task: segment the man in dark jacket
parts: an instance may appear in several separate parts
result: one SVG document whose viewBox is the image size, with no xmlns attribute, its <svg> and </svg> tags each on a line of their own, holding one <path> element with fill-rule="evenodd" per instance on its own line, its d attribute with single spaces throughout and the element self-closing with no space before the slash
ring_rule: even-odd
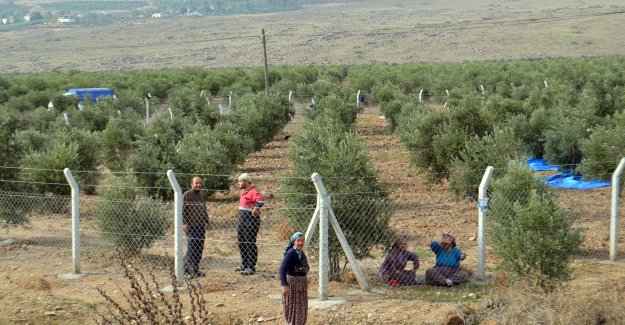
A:
<svg viewBox="0 0 625 325">
<path fill-rule="evenodd" d="M 184 260 L 184 266 L 185 276 L 190 279 L 204 276 L 204 273 L 199 271 L 199 265 L 202 258 L 206 229 L 209 224 L 208 214 L 205 205 L 204 196 L 201 192 L 201 188 L 203 184 L 202 178 L 197 176 L 192 179 L 190 190 L 184 193 L 183 198 L 183 206 L 182 219 L 183 229 L 187 238 L 187 251 Z"/>
</svg>

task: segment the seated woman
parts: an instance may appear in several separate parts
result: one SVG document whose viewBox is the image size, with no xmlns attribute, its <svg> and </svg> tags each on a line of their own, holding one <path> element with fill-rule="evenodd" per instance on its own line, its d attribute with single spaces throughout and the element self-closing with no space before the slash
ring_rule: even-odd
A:
<svg viewBox="0 0 625 325">
<path fill-rule="evenodd" d="M 456 246 L 456 241 L 454 236 L 444 233 L 440 244 L 434 240 L 431 244 L 431 249 L 436 255 L 436 262 L 435 267 L 427 270 L 425 274 L 425 282 L 429 285 L 442 285 L 451 286 L 455 284 L 460 284 L 469 281 L 469 274 L 460 268 L 460 261 L 465 259 L 466 255 L 458 248 Z"/>
<path fill-rule="evenodd" d="M 394 286 L 399 285 L 416 285 L 421 283 L 421 281 L 416 275 L 416 271 L 419 267 L 419 259 L 417 254 L 407 250 L 407 241 L 406 237 L 399 237 L 393 244 L 389 253 L 386 257 L 380 268 L 379 275 L 382 280 Z M 413 262 L 413 266 L 412 270 L 404 270 L 409 260 Z"/>
</svg>

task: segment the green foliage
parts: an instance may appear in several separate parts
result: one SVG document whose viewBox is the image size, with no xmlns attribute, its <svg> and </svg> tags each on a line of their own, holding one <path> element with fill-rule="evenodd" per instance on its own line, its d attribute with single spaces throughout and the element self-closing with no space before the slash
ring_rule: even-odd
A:
<svg viewBox="0 0 625 325">
<path fill-rule="evenodd" d="M 477 199 L 477 191 L 486 167 L 493 166 L 497 169 L 504 168 L 510 160 L 516 160 L 525 157 L 525 151 L 524 144 L 519 141 L 511 130 L 502 130 L 496 129 L 492 134 L 488 134 L 480 138 L 476 136 L 467 140 L 465 149 L 461 152 L 459 157 L 453 160 L 450 170 L 450 187 L 453 194 L 457 197 L 462 198 Z"/>
<path fill-rule="evenodd" d="M 571 273 L 570 264 L 573 256 L 577 253 L 582 240 L 581 231 L 572 227 L 573 219 L 564 212 L 549 193 L 545 184 L 538 182 L 524 164 L 520 162 L 511 162 L 508 167 L 506 174 L 502 177 L 492 182 L 489 219 L 491 236 L 496 253 L 501 257 L 504 268 L 520 276 L 527 278 L 529 282 L 545 290 L 552 290 L 560 281 L 568 279 Z"/>
<path fill-rule="evenodd" d="M 384 243 L 390 232 L 388 225 L 390 214 L 390 208 L 387 191 L 379 184 L 364 145 L 358 138 L 357 134 L 347 130 L 344 124 L 327 115 L 321 115 L 314 119 L 307 119 L 303 124 L 301 131 L 293 139 L 293 145 L 288 154 L 294 165 L 289 177 L 283 179 L 283 188 L 286 193 L 285 201 L 289 209 L 285 210 L 286 217 L 291 221 L 293 229 L 306 229 L 308 217 L 302 217 L 301 213 L 311 214 L 315 203 L 314 187 L 309 177 L 314 172 L 320 173 L 328 193 L 332 196 L 332 208 L 345 235 L 358 259 L 369 257 L 373 247 Z M 342 253 L 340 245 L 336 237 L 330 234 L 330 275 L 332 279 L 337 279 Z M 361 231 L 368 228 L 367 232 Z"/>
<path fill-rule="evenodd" d="M 314 117 L 321 115 L 327 115 L 332 119 L 343 123 L 346 127 L 350 128 L 355 125 L 355 121 L 358 113 L 358 109 L 356 105 L 350 102 L 347 102 L 343 100 L 336 95 L 329 95 L 329 96 L 322 98 L 317 105 L 316 109 L 310 112 L 310 117 L 316 118 Z"/>
<path fill-rule="evenodd" d="M 110 176 L 110 187 L 99 189 L 100 199 L 95 203 L 94 214 L 97 226 L 105 238 L 112 242 L 116 249 L 127 255 L 138 255 L 142 249 L 151 247 L 155 241 L 163 237 L 171 225 L 172 210 L 159 201 L 147 198 L 139 189 L 131 187 L 138 182 L 130 173 L 123 177 Z"/>
<path fill-rule="evenodd" d="M 234 172 L 234 164 L 229 160 L 228 153 L 228 149 L 218 141 L 217 136 L 207 127 L 196 125 L 193 131 L 185 134 L 176 147 L 177 156 L 175 170 L 181 184 L 191 184 L 191 178 L 195 175 L 215 175 L 204 180 L 204 186 L 211 195 L 215 191 L 224 190 L 228 189 L 231 184 L 228 179 L 228 175 Z"/>
<path fill-rule="evenodd" d="M 481 103 L 477 97 L 469 97 L 461 101 L 458 107 L 453 107 L 443 111 L 436 110 L 424 111 L 418 110 L 402 115 L 398 130 L 401 142 L 408 148 L 413 162 L 417 167 L 427 172 L 431 181 L 439 182 L 449 177 L 449 169 L 453 160 L 459 158 L 461 151 L 465 149 L 465 142 L 473 136 L 481 137 L 492 130 L 492 119 L 487 112 L 480 109 Z"/>
<path fill-rule="evenodd" d="M 75 96 L 65 96 L 61 94 L 57 94 L 59 95 L 54 96 L 51 101 L 54 107 L 54 109 L 60 112 L 72 110 L 77 109 L 79 101 L 80 101 L 79 97 Z"/>
<path fill-rule="evenodd" d="M 39 201 L 39 197 L 35 197 L 26 193 L 8 192 L 0 191 L 0 222 L 3 223 L 3 227 L 9 227 L 27 224 L 29 221 L 28 216 L 38 205 Z"/>
<path fill-rule="evenodd" d="M 178 88 L 170 89 L 168 98 L 170 107 L 181 109 L 185 116 L 190 116 L 194 122 L 200 121 L 205 125 L 214 126 L 216 123 L 219 117 L 217 108 L 213 105 L 208 105 L 207 98 L 199 95 L 201 92 L 195 88 L 187 87 L 182 87 Z"/>
<path fill-rule="evenodd" d="M 248 154 L 253 151 L 253 141 L 249 136 L 245 135 L 241 127 L 237 124 L 227 121 L 223 121 L 216 124 L 213 130 L 214 135 L 218 142 L 224 145 L 227 150 L 227 156 L 230 162 L 235 166 L 243 164 Z"/>
<path fill-rule="evenodd" d="M 69 186 L 62 171 L 66 168 L 70 168 L 75 173 L 79 171 L 95 171 L 97 166 L 97 152 L 93 149 L 99 146 L 98 135 L 90 132 L 76 129 L 70 130 L 61 129 L 52 134 L 47 146 L 43 151 L 29 151 L 20 162 L 21 166 L 25 167 L 20 176 L 22 180 L 29 183 L 29 187 L 36 192 L 63 195 L 69 194 Z M 82 189 L 88 194 L 94 193 L 99 173 L 91 172 L 85 172 L 75 175 L 76 179 Z M 32 134 L 31 141 L 41 141 L 37 134 Z M 23 141 L 28 141 L 25 134 Z"/>
<path fill-rule="evenodd" d="M 395 98 L 388 102 L 382 102 L 380 108 L 380 112 L 385 118 L 387 122 L 387 130 L 390 132 L 394 132 L 398 125 L 398 119 L 400 118 L 402 110 L 416 110 L 420 108 L 420 103 L 412 97 L 402 95 Z"/>
<path fill-rule="evenodd" d="M 580 146 L 584 159 L 579 168 L 585 178 L 589 179 L 593 178 L 599 180 L 609 180 L 618 163 L 625 155 L 625 110 L 623 110 L 615 116 L 611 123 L 597 128 L 587 139 L 582 140 Z"/>
<path fill-rule="evenodd" d="M 404 113 L 397 129 L 401 141 L 409 152 L 411 160 L 416 167 L 429 174 L 430 180 L 439 181 L 445 178 L 445 173 L 447 169 L 448 161 L 441 157 L 433 150 L 434 142 L 437 136 L 448 122 L 448 116 L 446 112 L 437 110 L 427 111 L 415 110 Z"/>
<path fill-rule="evenodd" d="M 240 125 L 242 129 L 242 135 L 250 137 L 254 142 L 254 149 L 258 150 L 283 128 L 293 115 L 294 111 L 291 104 L 286 97 L 277 95 L 253 95 L 249 94 L 244 96 L 233 104 L 232 110 L 227 117 L 227 121 Z"/>
<path fill-rule="evenodd" d="M 113 171 L 120 171 L 125 169 L 125 160 L 124 158 L 128 156 L 128 152 L 133 148 L 133 143 L 139 135 L 137 134 L 140 130 L 136 120 L 126 120 L 119 118 L 111 118 L 108 123 L 105 129 L 101 132 L 100 136 L 99 159 L 108 168 Z"/>
<path fill-rule="evenodd" d="M 67 144 L 61 141 L 54 141 L 48 149 L 44 151 L 32 151 L 28 153 L 21 159 L 20 164 L 23 168 L 19 178 L 28 184 L 24 185 L 38 193 L 61 195 L 70 195 L 70 188 L 63 173 L 64 168 L 69 168 L 72 170 L 79 170 L 79 144 Z"/>
<path fill-rule="evenodd" d="M 563 113 L 554 115 L 550 118 L 551 124 L 545 131 L 544 157 L 552 164 L 559 165 L 562 170 L 574 170 L 582 159 L 582 154 L 580 146 L 580 142 L 587 136 L 587 132 L 588 124 L 583 120 Z"/>
<path fill-rule="evenodd" d="M 143 187 L 148 187 L 147 193 L 151 196 L 158 197 L 163 199 L 171 197 L 171 187 L 166 176 L 166 171 L 175 167 L 176 155 L 175 146 L 182 137 L 183 129 L 183 125 L 179 123 L 180 118 L 172 121 L 168 118 L 156 118 L 151 120 L 151 124 L 142 137 L 136 142 L 136 146 L 129 157 L 127 163 L 127 167 L 131 169 L 135 174 L 138 184 Z"/>
<path fill-rule="evenodd" d="M 14 167 L 20 167 L 18 163 L 22 156 L 24 151 L 17 142 L 14 135 L 22 123 L 19 114 L 14 111 L 7 110 L 6 114 L 0 114 L 0 166 L 3 166 L 1 179 L 7 181 L 17 180 L 19 169 Z M 0 182 L 0 190 L 12 191 L 18 189 L 18 184 L 9 182 Z M 14 168 L 5 168 L 7 167 L 12 167 Z"/>
</svg>

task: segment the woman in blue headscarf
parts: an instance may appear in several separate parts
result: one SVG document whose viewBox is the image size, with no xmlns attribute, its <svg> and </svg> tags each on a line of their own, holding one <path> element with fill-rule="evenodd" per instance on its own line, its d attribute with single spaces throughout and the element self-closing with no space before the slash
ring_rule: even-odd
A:
<svg viewBox="0 0 625 325">
<path fill-rule="evenodd" d="M 281 264 L 279 272 L 282 290 L 284 311 L 287 324 L 292 325 L 301 325 L 305 324 L 307 319 L 308 301 L 307 289 L 308 285 L 306 276 L 309 270 L 309 266 L 304 252 L 303 251 L 305 240 L 303 232 L 297 232 L 292 235 L 288 244 L 284 252 L 284 258 Z"/>
</svg>

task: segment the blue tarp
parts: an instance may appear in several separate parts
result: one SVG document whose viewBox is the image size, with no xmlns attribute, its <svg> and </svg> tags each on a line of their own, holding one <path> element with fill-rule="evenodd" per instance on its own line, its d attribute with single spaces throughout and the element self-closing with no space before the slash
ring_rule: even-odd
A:
<svg viewBox="0 0 625 325">
<path fill-rule="evenodd" d="M 528 164 L 532 171 L 554 171 L 559 170 L 557 166 L 548 165 L 550 164 L 543 159 L 545 158 L 536 158 L 530 157 L 528 160 Z"/>
<path fill-rule="evenodd" d="M 548 186 L 560 188 L 573 189 L 581 189 L 581 190 L 597 188 L 601 187 L 610 186 L 610 181 L 603 181 L 583 180 L 581 175 L 573 175 L 569 173 L 560 173 L 549 177 L 547 177 L 544 179 Z"/>
<path fill-rule="evenodd" d="M 111 88 L 75 88 L 67 90 L 67 94 L 71 94 L 79 97 L 81 101 L 85 100 L 87 96 L 91 97 L 93 103 L 96 103 L 99 97 L 106 97 L 106 96 L 115 98 L 115 94 Z"/>
<path fill-rule="evenodd" d="M 610 181 L 603 181 L 583 180 L 580 174 L 574 175 L 570 173 L 560 173 L 544 178 L 544 180 L 548 186 L 560 188 L 573 189 L 578 189 L 582 190 L 610 186 Z M 559 167 L 551 165 L 542 158 L 536 158 L 530 157 L 528 160 L 528 165 L 532 171 L 557 171 Z"/>
</svg>

